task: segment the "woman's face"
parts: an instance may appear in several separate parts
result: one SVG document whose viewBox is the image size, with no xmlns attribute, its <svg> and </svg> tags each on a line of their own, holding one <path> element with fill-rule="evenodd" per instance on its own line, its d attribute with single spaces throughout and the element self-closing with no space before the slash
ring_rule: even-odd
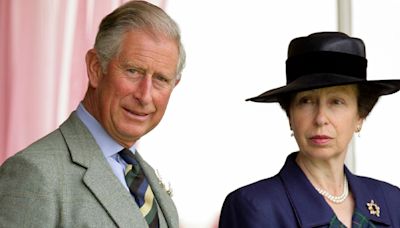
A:
<svg viewBox="0 0 400 228">
<path fill-rule="evenodd" d="M 348 145 L 355 131 L 361 127 L 362 121 L 358 114 L 357 103 L 357 87 L 354 85 L 346 85 L 344 86 L 336 86 L 300 92 L 294 96 L 290 106 L 290 124 L 301 153 L 311 158 L 328 159 L 340 156 L 344 159 Z"/>
</svg>

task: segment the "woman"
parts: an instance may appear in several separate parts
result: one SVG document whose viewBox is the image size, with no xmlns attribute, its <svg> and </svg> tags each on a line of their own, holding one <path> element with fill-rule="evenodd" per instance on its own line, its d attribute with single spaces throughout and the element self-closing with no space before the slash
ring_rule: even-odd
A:
<svg viewBox="0 0 400 228">
<path fill-rule="evenodd" d="M 219 228 L 292 227 L 400 227 L 400 188 L 384 182 L 365 177 L 356 176 L 347 169 L 344 164 L 347 149 L 354 133 L 360 131 L 364 120 L 372 109 L 380 96 L 395 93 L 400 89 L 400 80 L 386 80 L 366 81 L 367 62 L 363 41 L 338 32 L 321 32 L 292 40 L 289 46 L 288 57 L 286 64 L 287 82 L 286 86 L 270 90 L 256 97 L 247 100 L 258 102 L 278 102 L 287 114 L 290 126 L 300 150 L 289 155 L 284 166 L 276 176 L 242 187 L 227 196 L 222 208 Z"/>
</svg>

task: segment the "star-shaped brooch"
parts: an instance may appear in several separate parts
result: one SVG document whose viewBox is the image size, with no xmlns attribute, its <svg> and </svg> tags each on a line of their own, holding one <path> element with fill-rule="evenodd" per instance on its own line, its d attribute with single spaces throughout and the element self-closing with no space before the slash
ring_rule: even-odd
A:
<svg viewBox="0 0 400 228">
<path fill-rule="evenodd" d="M 367 202 L 367 206 L 369 211 L 371 215 L 376 215 L 374 216 L 380 217 L 380 207 L 373 201 L 375 200 L 371 200 L 368 204 Z"/>
</svg>

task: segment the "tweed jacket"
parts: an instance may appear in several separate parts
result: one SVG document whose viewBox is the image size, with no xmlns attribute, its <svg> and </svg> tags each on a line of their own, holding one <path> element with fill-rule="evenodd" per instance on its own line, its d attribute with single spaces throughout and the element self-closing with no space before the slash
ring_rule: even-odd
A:
<svg viewBox="0 0 400 228">
<path fill-rule="evenodd" d="M 314 227 L 329 227 L 330 221 L 334 217 L 334 213 L 321 195 L 317 192 L 296 163 L 295 160 L 297 153 L 292 153 L 287 159 L 284 166 L 278 174 L 270 178 L 262 180 L 240 188 L 234 191 L 227 196 L 225 200 L 221 211 L 219 228 L 256 228 L 279 227 L 303 227 L 307 228 Z M 377 227 L 391 227 L 400 228 L 400 189 L 387 183 L 369 178 L 353 175 L 345 166 L 345 173 L 348 180 L 349 186 L 355 200 L 355 209 L 367 217 L 367 219 Z M 371 200 L 380 207 L 380 212 L 379 217 L 370 213 L 367 203 L 371 203 Z"/>
<path fill-rule="evenodd" d="M 107 227 L 146 228 L 147 226 L 133 198 L 116 177 L 89 131 L 73 111 L 67 120 L 56 130 L 7 160 L 0 168 L 0 227 Z M 161 186 L 158 179 L 153 170 L 137 152 L 137 158 L 153 191 L 159 206 L 160 228 L 178 228 L 179 224 L 177 210 L 171 198 Z"/>
</svg>

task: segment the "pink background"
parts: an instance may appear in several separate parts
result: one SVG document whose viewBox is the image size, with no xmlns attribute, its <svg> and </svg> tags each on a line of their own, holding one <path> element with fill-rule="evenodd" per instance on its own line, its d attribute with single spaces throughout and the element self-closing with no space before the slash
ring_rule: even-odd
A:
<svg viewBox="0 0 400 228">
<path fill-rule="evenodd" d="M 0 133 L 0 165 L 9 157 L 59 126 L 76 107 L 83 97 L 87 84 L 85 61 L 86 51 L 92 47 L 100 20 L 115 8 L 127 0 L 106 0 L 64 1 L 42 0 L 29 1 L 17 0 L 1 0 L 0 5 Z M 164 2 L 156 1 L 160 5 Z"/>
</svg>

